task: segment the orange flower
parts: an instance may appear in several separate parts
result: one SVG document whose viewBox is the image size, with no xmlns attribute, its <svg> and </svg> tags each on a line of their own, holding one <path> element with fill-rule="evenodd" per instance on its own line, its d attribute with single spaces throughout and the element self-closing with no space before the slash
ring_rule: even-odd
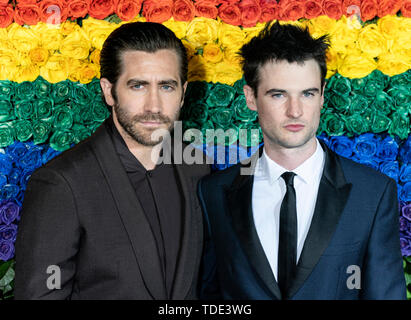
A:
<svg viewBox="0 0 411 320">
<path fill-rule="evenodd" d="M 190 0 L 175 0 L 173 8 L 173 16 L 176 21 L 190 21 L 194 18 L 196 10 L 194 5 L 192 1 Z"/>
<path fill-rule="evenodd" d="M 305 12 L 305 9 L 304 4 L 302 1 L 294 0 L 281 0 L 279 4 L 280 6 L 280 15 L 281 19 L 286 20 L 296 20 L 304 16 Z"/>
<path fill-rule="evenodd" d="M 266 22 L 271 21 L 275 19 L 278 19 L 279 13 L 279 8 L 278 4 L 276 0 L 260 0 L 261 11 L 260 22 Z"/>
<path fill-rule="evenodd" d="M 403 3 L 401 8 L 401 12 L 404 17 L 406 17 L 411 18 L 411 0 L 403 0 Z"/>
<path fill-rule="evenodd" d="M 325 14 L 331 18 L 336 19 L 336 20 L 340 19 L 343 13 L 342 10 L 342 4 L 340 0 L 324 0 L 323 5 L 323 9 Z"/>
<path fill-rule="evenodd" d="M 97 19 L 103 19 L 105 18 L 114 12 L 114 5 L 113 0 L 91 0 L 89 10 L 89 15 L 94 18 Z"/>
<path fill-rule="evenodd" d="M 218 4 L 216 0 L 199 0 L 195 2 L 196 17 L 197 16 L 203 17 L 207 18 L 214 19 L 217 17 L 218 13 L 217 4 Z"/>
<path fill-rule="evenodd" d="M 40 20 L 43 22 L 51 24 L 59 24 L 67 19 L 68 13 L 67 7 L 62 0 L 45 0 L 41 2 L 39 6 L 40 10 Z"/>
<path fill-rule="evenodd" d="M 360 6 L 361 11 L 361 15 L 362 21 L 365 21 L 373 19 L 377 14 L 378 6 L 378 4 L 376 0 L 363 0 L 361 3 L 361 8 Z"/>
<path fill-rule="evenodd" d="M 69 14 L 70 17 L 75 18 L 85 17 L 88 13 L 90 4 L 89 0 L 69 0 L 71 1 L 67 1 L 67 3 Z"/>
<path fill-rule="evenodd" d="M 0 28 L 5 28 L 10 25 L 13 21 L 14 12 L 13 8 L 11 4 L 8 4 L 10 5 L 0 7 Z"/>
<path fill-rule="evenodd" d="M 115 0 L 115 12 L 120 19 L 124 21 L 129 21 L 131 20 L 138 15 L 141 9 L 143 0 Z"/>
<path fill-rule="evenodd" d="M 21 25 L 25 24 L 30 25 L 34 25 L 38 23 L 39 21 L 39 9 L 37 5 L 33 4 L 23 4 L 19 3 L 15 8 L 14 13 L 14 18 L 15 22 Z"/>
<path fill-rule="evenodd" d="M 394 0 L 379 0 L 378 16 L 381 18 L 387 15 L 394 15 L 400 10 L 402 5 L 402 1 Z"/>
<path fill-rule="evenodd" d="M 171 18 L 172 14 L 173 0 L 145 0 L 143 4 L 143 14 L 147 21 L 161 23 Z"/>
<path fill-rule="evenodd" d="M 317 17 L 323 14 L 323 8 L 320 1 L 316 0 L 309 0 L 304 2 L 305 8 L 305 18 L 310 19 Z"/>
<path fill-rule="evenodd" d="M 237 5 L 227 2 L 222 4 L 219 8 L 219 16 L 223 22 L 233 25 L 237 26 L 241 25 L 241 11 Z"/>
<path fill-rule="evenodd" d="M 246 27 L 250 27 L 255 26 L 258 21 L 259 21 L 261 14 L 261 8 L 259 4 L 256 0 L 242 0 L 239 6 L 241 12 L 242 22 L 242 26 Z"/>
</svg>

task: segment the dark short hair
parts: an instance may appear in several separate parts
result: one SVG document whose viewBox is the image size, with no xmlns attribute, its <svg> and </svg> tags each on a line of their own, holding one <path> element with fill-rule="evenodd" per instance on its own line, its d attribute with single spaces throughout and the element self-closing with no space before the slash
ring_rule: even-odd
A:
<svg viewBox="0 0 411 320">
<path fill-rule="evenodd" d="M 321 89 L 324 83 L 327 71 L 326 62 L 326 51 L 329 46 L 329 39 L 327 35 L 314 39 L 310 34 L 307 27 L 304 29 L 294 25 L 276 23 L 268 23 L 262 31 L 248 43 L 243 46 L 239 52 L 242 58 L 242 64 L 244 76 L 246 82 L 253 90 L 256 97 L 257 95 L 257 89 L 259 82 L 259 70 L 266 62 L 285 60 L 291 63 L 295 62 L 302 63 L 313 58 L 319 65 L 321 74 Z"/>
<path fill-rule="evenodd" d="M 123 71 L 122 60 L 122 54 L 127 51 L 142 51 L 150 53 L 154 53 L 159 50 L 166 49 L 174 50 L 178 57 L 180 65 L 180 79 L 183 85 L 186 82 L 188 65 L 186 49 L 182 43 L 171 30 L 161 24 L 149 22 L 136 22 L 125 24 L 114 30 L 108 37 L 104 43 L 100 55 L 100 68 L 101 78 L 107 78 L 114 86 Z"/>
</svg>

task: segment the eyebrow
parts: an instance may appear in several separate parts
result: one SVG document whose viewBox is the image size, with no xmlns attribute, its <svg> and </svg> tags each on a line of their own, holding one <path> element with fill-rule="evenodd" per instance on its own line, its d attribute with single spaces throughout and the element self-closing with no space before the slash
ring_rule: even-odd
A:
<svg viewBox="0 0 411 320">
<path fill-rule="evenodd" d="M 270 95 L 276 93 L 286 93 L 287 91 L 283 89 L 282 89 L 273 88 L 266 91 L 265 95 Z M 308 88 L 303 90 L 302 93 L 313 92 L 319 92 L 321 91 L 317 88 Z"/>
<path fill-rule="evenodd" d="M 149 83 L 149 82 L 145 80 L 134 79 L 130 79 L 127 81 L 127 85 L 148 85 Z M 176 80 L 170 79 L 165 79 L 167 80 L 162 80 L 158 82 L 158 85 L 172 85 L 177 87 L 178 86 L 178 82 Z"/>
</svg>

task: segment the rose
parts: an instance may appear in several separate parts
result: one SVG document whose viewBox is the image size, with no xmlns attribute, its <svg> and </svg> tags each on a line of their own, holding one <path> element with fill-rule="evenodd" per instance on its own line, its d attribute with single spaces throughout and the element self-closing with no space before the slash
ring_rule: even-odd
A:
<svg viewBox="0 0 411 320">
<path fill-rule="evenodd" d="M 351 102 L 348 109 L 348 114 L 352 115 L 357 114 L 362 114 L 368 108 L 369 104 L 368 99 L 362 95 L 353 93 L 350 98 Z"/>
<path fill-rule="evenodd" d="M 400 237 L 400 246 L 402 254 L 402 255 L 406 257 L 411 255 L 411 240 L 404 237 Z"/>
<path fill-rule="evenodd" d="M 358 78 L 365 77 L 377 68 L 377 63 L 371 58 L 365 55 L 361 54 L 350 54 L 345 56 L 340 63 L 338 67 L 338 72 L 343 76 L 349 78 Z"/>
<path fill-rule="evenodd" d="M 15 102 L 15 114 L 18 119 L 30 119 L 34 117 L 35 115 L 33 104 L 30 101 L 26 100 L 23 100 Z"/>
<path fill-rule="evenodd" d="M 60 51 L 62 55 L 68 57 L 80 60 L 88 58 L 91 47 L 90 46 L 90 42 L 87 38 L 84 32 L 80 28 L 80 30 L 74 32 L 69 35 L 61 42 L 60 47 Z"/>
<path fill-rule="evenodd" d="M 411 72 L 404 72 L 406 73 L 399 74 L 394 76 L 390 78 L 390 86 L 393 87 L 400 88 L 409 86 L 411 83 Z"/>
<path fill-rule="evenodd" d="M 206 102 L 209 106 L 210 107 L 225 107 L 229 105 L 233 99 L 235 94 L 235 92 L 233 87 L 225 84 L 219 83 L 217 83 L 212 87 L 206 100 Z"/>
<path fill-rule="evenodd" d="M 33 142 L 36 144 L 40 144 L 45 142 L 48 138 L 49 134 L 51 131 L 51 126 L 48 122 L 41 120 L 34 120 L 32 124 L 33 138 Z"/>
<path fill-rule="evenodd" d="M 303 1 L 287 0 L 281 0 L 279 3 L 280 11 L 279 15 L 282 20 L 292 20 L 294 21 L 298 19 L 303 17 L 305 13 L 304 11 L 305 9 Z"/>
<path fill-rule="evenodd" d="M 52 159 L 61 153 L 62 152 L 57 151 L 50 147 L 51 148 L 46 149 L 42 156 L 42 160 L 43 164 L 45 164 Z"/>
<path fill-rule="evenodd" d="M 399 111 L 397 111 L 392 114 L 391 120 L 392 118 L 392 122 L 390 128 L 388 129 L 388 133 L 391 134 L 396 135 L 402 139 L 406 139 L 407 138 L 410 131 L 410 118 L 404 115 Z"/>
<path fill-rule="evenodd" d="M 355 157 L 358 159 L 369 159 L 374 157 L 377 151 L 377 139 L 375 135 L 371 133 L 367 133 L 355 138 L 354 143 L 353 149 L 355 153 Z"/>
<path fill-rule="evenodd" d="M 107 39 L 108 35 L 118 27 L 115 23 L 109 23 L 108 21 L 91 19 L 89 18 L 82 21 L 82 28 L 91 42 L 91 46 L 101 51 L 104 41 Z"/>
<path fill-rule="evenodd" d="M 389 118 L 384 114 L 380 111 L 377 110 L 371 117 L 371 128 L 372 132 L 376 133 L 380 133 L 386 131 L 390 127 L 391 123 L 391 119 Z"/>
<path fill-rule="evenodd" d="M 102 97 L 101 96 L 101 91 L 100 80 L 98 79 L 94 79 L 89 83 L 87 84 L 87 88 L 92 94 L 93 95 Z"/>
<path fill-rule="evenodd" d="M 27 120 L 16 120 L 12 122 L 14 127 L 17 140 L 22 141 L 26 141 L 32 137 L 32 129 L 31 122 Z"/>
<path fill-rule="evenodd" d="M 54 149 L 58 151 L 64 151 L 70 148 L 70 146 L 74 141 L 74 137 L 72 132 L 70 131 L 60 131 L 58 130 L 54 132 L 50 138 L 50 146 Z"/>
<path fill-rule="evenodd" d="M 8 200 L 17 198 L 18 195 L 20 191 L 20 188 L 16 185 L 11 184 L 7 184 L 3 186 L 0 191 L 0 199 Z"/>
<path fill-rule="evenodd" d="M 360 29 L 357 43 L 359 48 L 363 52 L 371 57 L 377 57 L 387 50 L 386 41 L 381 35 L 376 24 L 369 24 Z"/>
<path fill-rule="evenodd" d="M 8 176 L 10 173 L 12 169 L 12 159 L 10 155 L 8 154 L 0 153 L 0 172 L 6 176 Z"/>
<path fill-rule="evenodd" d="M 402 1 L 394 0 L 379 0 L 378 15 L 381 18 L 388 15 L 394 15 L 400 10 L 402 5 Z"/>
<path fill-rule="evenodd" d="M 401 232 L 405 233 L 409 231 L 410 227 L 410 223 L 402 216 L 400 216 L 399 221 L 399 228 L 400 232 Z M 402 210 L 404 209 L 403 207 Z"/>
<path fill-rule="evenodd" d="M 242 122 L 238 125 L 239 137 L 239 141 L 240 145 L 245 146 L 249 146 L 256 147 L 261 140 L 262 142 L 262 136 L 261 129 L 258 123 L 259 122 Z"/>
<path fill-rule="evenodd" d="M 76 143 L 76 144 L 90 136 L 91 134 L 90 130 L 85 126 L 80 124 L 74 124 L 72 128 L 73 134 L 74 143 Z"/>
<path fill-rule="evenodd" d="M 101 99 L 97 98 L 98 99 L 94 99 L 94 100 L 91 107 L 92 116 L 94 121 L 102 122 L 107 118 L 109 117 L 110 113 L 107 108 L 106 106 Z"/>
<path fill-rule="evenodd" d="M 410 105 L 411 101 L 411 96 L 408 89 L 405 87 L 392 87 L 394 88 L 390 88 L 387 92 L 394 100 L 396 108 L 397 107 L 407 107 Z"/>
<path fill-rule="evenodd" d="M 351 103 L 350 97 L 337 94 L 330 94 L 329 97 L 328 106 L 332 105 L 334 109 L 338 111 L 339 113 L 343 114 L 347 113 L 348 110 Z"/>
<path fill-rule="evenodd" d="M 232 121 L 233 114 L 233 110 L 232 109 L 224 108 L 215 108 L 209 110 L 210 116 L 210 120 L 214 122 L 216 129 L 222 128 L 221 129 L 225 130 L 229 128 Z"/>
<path fill-rule="evenodd" d="M 145 18 L 146 18 L 148 22 L 156 22 L 161 23 L 171 18 L 172 14 L 173 0 L 145 0 L 143 4 L 143 14 Z"/>
<path fill-rule="evenodd" d="M 246 86 L 246 83 L 244 77 L 242 77 L 242 78 L 234 83 L 233 87 L 238 95 L 243 95 L 244 93 L 243 88 L 245 84 Z"/>
<path fill-rule="evenodd" d="M 378 4 L 377 0 L 362 0 L 361 3 L 360 9 L 361 15 L 361 17 L 363 21 L 372 20 L 377 14 L 378 8 Z"/>
<path fill-rule="evenodd" d="M 217 0 L 197 0 L 195 3 L 196 16 L 199 16 L 211 19 L 216 19 L 218 12 L 217 6 L 218 2 Z"/>
<path fill-rule="evenodd" d="M 176 21 L 190 21 L 194 18 L 196 11 L 195 7 L 192 1 L 190 0 L 175 0 L 172 9 L 172 14 L 173 16 Z"/>
<path fill-rule="evenodd" d="M 237 4 L 224 3 L 218 8 L 219 16 L 222 21 L 228 24 L 234 25 L 237 26 L 241 25 L 242 21 L 241 16 L 241 11 Z"/>
<path fill-rule="evenodd" d="M 186 119 L 189 120 L 193 121 L 201 126 L 204 122 L 205 123 L 208 117 L 208 106 L 206 103 L 202 102 L 198 102 L 191 105 L 186 110 Z M 195 126 L 198 127 L 198 125 Z"/>
<path fill-rule="evenodd" d="M 346 127 L 349 133 L 352 133 L 358 135 L 367 132 L 369 128 L 367 122 L 365 121 L 364 120 L 362 116 L 358 114 L 355 114 L 350 116 L 346 117 L 343 118 L 345 122 Z"/>
<path fill-rule="evenodd" d="M 100 77 L 99 66 L 95 64 L 91 63 L 83 63 L 77 71 L 77 75 L 80 83 L 85 84 L 89 83 L 92 79 Z"/>
<path fill-rule="evenodd" d="M 35 4 L 17 4 L 14 11 L 14 20 L 17 24 L 22 25 L 26 24 L 29 25 L 34 25 L 38 23 L 40 19 L 39 16 L 40 16 L 40 12 L 39 7 Z"/>
<path fill-rule="evenodd" d="M 212 82 L 217 83 L 215 82 L 220 82 L 225 83 L 231 86 L 239 79 L 242 77 L 242 70 L 240 66 L 241 65 L 234 65 L 224 60 L 215 65 L 215 71 L 213 75 Z"/>
<path fill-rule="evenodd" d="M 250 110 L 247 106 L 246 102 L 245 97 L 244 95 L 240 95 L 232 102 L 231 107 L 234 111 L 236 120 L 239 120 L 245 122 L 253 122 L 257 120 L 258 115 L 256 111 Z"/>
<path fill-rule="evenodd" d="M 321 123 L 320 128 L 326 132 L 328 136 L 335 136 L 342 135 L 344 132 L 344 122 L 341 117 L 337 114 L 331 113 L 325 113 L 321 118 Z"/>
<path fill-rule="evenodd" d="M 69 0 L 71 1 L 67 1 L 67 3 L 68 15 L 74 19 L 78 18 L 82 18 L 86 16 L 88 13 L 90 4 L 88 0 Z"/>
<path fill-rule="evenodd" d="M 305 11 L 305 15 L 303 16 L 307 19 L 312 19 L 317 17 L 323 14 L 323 8 L 321 4 L 321 2 L 314 0 L 307 0 L 309 1 L 304 1 Z"/>
<path fill-rule="evenodd" d="M 271 21 L 275 19 L 278 19 L 279 15 L 279 6 L 276 0 L 260 0 L 261 13 L 260 18 L 260 22 L 264 23 L 265 22 Z"/>
<path fill-rule="evenodd" d="M 408 204 L 403 206 L 401 210 L 402 216 L 410 222 L 411 222 L 411 203 Z"/>
<path fill-rule="evenodd" d="M 408 137 L 408 138 L 402 145 L 399 153 L 401 161 L 406 164 L 411 163 L 411 136 Z"/>
<path fill-rule="evenodd" d="M 10 4 L 8 4 L 8 5 L 0 7 L 0 28 L 5 28 L 9 26 L 13 21 L 14 17 L 14 13 L 13 6 Z"/>
<path fill-rule="evenodd" d="M 7 80 L 3 80 L 1 81 L 0 82 L 0 99 L 3 100 L 10 100 L 11 97 L 14 93 L 15 83 Z"/>
<path fill-rule="evenodd" d="M 331 77 L 327 84 L 327 88 L 331 90 L 339 95 L 343 96 L 347 96 L 350 94 L 351 90 L 351 85 L 350 80 L 338 74 L 334 75 L 336 76 Z"/>
<path fill-rule="evenodd" d="M 2 188 L 6 183 L 7 185 L 7 180 L 8 180 L 6 176 L 4 174 L 0 174 L 0 188 Z"/>
<path fill-rule="evenodd" d="M 404 201 L 406 202 L 411 201 L 411 182 L 407 182 L 402 186 L 400 194 L 400 200 Z"/>
<path fill-rule="evenodd" d="M 35 95 L 34 86 L 33 82 L 26 81 L 16 85 L 16 91 L 15 95 L 18 100 L 29 100 L 33 99 L 34 95 Z"/>
<path fill-rule="evenodd" d="M 378 69 L 380 70 L 389 76 L 391 76 L 404 72 L 408 70 L 410 66 L 408 61 L 408 57 L 404 55 L 393 54 L 393 53 L 388 52 L 379 56 L 378 65 Z"/>
<path fill-rule="evenodd" d="M 390 114 L 393 110 L 395 110 L 394 104 L 394 100 L 387 93 L 383 91 L 381 91 L 377 93 L 373 102 L 373 106 L 379 111 L 383 114 L 386 115 Z"/>
<path fill-rule="evenodd" d="M 93 93 L 88 90 L 87 86 L 83 85 L 79 84 L 81 85 L 77 85 L 73 86 L 71 93 L 71 99 L 75 104 L 89 107 L 92 102 L 93 94 Z"/>
<path fill-rule="evenodd" d="M 410 182 L 411 180 L 411 164 L 403 164 L 401 167 L 400 173 L 399 176 L 399 180 L 403 183 Z M 410 218 L 411 220 L 411 216 L 410 214 Z"/>
<path fill-rule="evenodd" d="M 399 169 L 399 165 L 397 161 L 384 161 L 380 163 L 379 167 L 379 171 L 380 171 L 396 181 L 398 181 Z"/>
<path fill-rule="evenodd" d="M 131 20 L 138 15 L 141 9 L 143 0 L 136 0 L 138 1 L 130 0 L 115 0 L 114 4 L 115 10 L 115 12 L 120 19 L 124 21 L 128 21 Z"/>
<path fill-rule="evenodd" d="M 60 108 L 54 111 L 53 120 L 53 125 L 55 129 L 59 130 L 70 129 L 73 124 L 73 118 L 72 114 L 69 109 L 64 108 Z"/>
<path fill-rule="evenodd" d="M 35 100 L 33 104 L 34 110 L 32 119 L 46 119 L 50 117 L 51 116 L 54 103 L 53 99 L 49 98 L 40 98 Z"/>
<path fill-rule="evenodd" d="M 42 148 L 33 144 L 26 144 L 27 148 L 27 151 L 22 158 L 20 158 L 16 161 L 16 165 L 24 170 L 26 170 L 31 173 L 33 171 L 42 165 Z"/>
<path fill-rule="evenodd" d="M 90 16 L 96 19 L 103 19 L 105 18 L 114 12 L 114 5 L 113 0 L 91 0 L 89 7 L 89 12 L 88 12 Z"/>
<path fill-rule="evenodd" d="M 187 41 L 195 46 L 195 48 L 203 47 L 206 43 L 210 42 L 214 42 L 217 40 L 217 36 L 219 27 L 219 21 L 202 18 L 195 18 L 188 24 L 187 28 L 186 37 Z"/>
<path fill-rule="evenodd" d="M 338 136 L 336 137 L 331 137 L 330 142 L 330 148 L 338 154 L 344 157 L 350 158 L 352 156 L 353 152 L 353 145 L 354 145 L 352 140 L 345 136 Z"/>
<path fill-rule="evenodd" d="M 355 79 L 351 79 L 351 85 L 353 90 L 358 93 L 363 93 L 364 89 L 365 91 L 367 80 L 367 78 L 353 78 Z"/>
<path fill-rule="evenodd" d="M 40 48 L 37 48 L 31 49 L 29 53 L 29 57 L 32 63 L 40 66 L 45 64 L 47 60 L 49 55 L 49 51 L 47 49 L 38 47 Z"/>
<path fill-rule="evenodd" d="M 201 101 L 205 100 L 209 93 L 210 88 L 211 89 L 212 85 L 205 82 L 202 82 L 198 81 L 196 82 L 189 82 L 188 85 L 186 92 L 186 96 L 185 100 L 187 103 L 187 105 L 194 102 Z"/>
<path fill-rule="evenodd" d="M 67 19 L 68 13 L 69 13 L 65 1 L 61 0 L 42 0 L 39 4 L 39 9 L 40 20 L 45 23 L 55 24 L 53 25 L 59 24 Z"/>
<path fill-rule="evenodd" d="M 202 55 L 207 62 L 212 63 L 216 63 L 222 60 L 223 58 L 223 54 L 218 44 L 209 43 L 204 46 Z"/>
<path fill-rule="evenodd" d="M 13 258 L 15 253 L 14 245 L 13 241 L 0 240 L 0 260 L 7 261 Z"/>
<path fill-rule="evenodd" d="M 341 1 L 337 0 L 324 0 L 322 3 L 324 13 L 331 18 L 336 19 L 336 20 L 340 19 L 343 13 L 342 10 L 342 5 Z"/>
<path fill-rule="evenodd" d="M 40 67 L 40 75 L 46 80 L 52 83 L 55 83 L 67 79 L 70 65 L 68 59 L 60 54 L 55 54 L 49 58 L 45 65 Z"/>
<path fill-rule="evenodd" d="M 401 12 L 404 17 L 411 18 L 411 1 L 409 0 L 403 0 L 402 6 L 401 8 Z"/>
<path fill-rule="evenodd" d="M 256 0 L 242 0 L 239 4 L 239 8 L 241 12 L 241 19 L 242 23 L 241 23 L 243 27 L 250 27 L 255 26 L 258 21 L 259 21 L 261 14 L 261 8 L 259 4 Z"/>
<path fill-rule="evenodd" d="M 0 122 L 4 122 L 9 121 L 15 119 L 15 115 L 12 104 L 8 101 L 2 100 L 0 100 Z"/>
<path fill-rule="evenodd" d="M 68 102 L 72 93 L 72 84 L 70 81 L 66 80 L 57 83 L 53 85 L 52 89 L 51 96 L 54 101 L 55 104 L 62 104 Z"/>
<path fill-rule="evenodd" d="M 221 45 L 224 49 L 229 48 L 234 48 L 238 51 L 244 43 L 245 41 L 245 34 L 239 27 L 228 24 L 221 24 L 218 30 L 218 40 Z"/>
</svg>

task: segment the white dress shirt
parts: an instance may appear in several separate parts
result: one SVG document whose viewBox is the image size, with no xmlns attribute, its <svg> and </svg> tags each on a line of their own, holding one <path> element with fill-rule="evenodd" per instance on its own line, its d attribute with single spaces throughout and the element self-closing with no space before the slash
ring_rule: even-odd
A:
<svg viewBox="0 0 411 320">
<path fill-rule="evenodd" d="M 279 226 L 281 204 L 286 192 L 286 186 L 284 180 L 280 177 L 284 172 L 289 171 L 276 163 L 268 157 L 264 149 L 263 154 L 256 163 L 252 193 L 252 206 L 254 222 L 258 236 L 275 277 L 277 280 L 278 262 Z M 296 193 L 297 225 L 297 261 L 299 260 L 303 247 L 311 222 L 313 216 L 320 182 L 323 171 L 325 158 L 323 149 L 317 139 L 317 147 L 314 154 L 293 171 L 296 175 L 294 178 L 294 186 Z"/>
</svg>

